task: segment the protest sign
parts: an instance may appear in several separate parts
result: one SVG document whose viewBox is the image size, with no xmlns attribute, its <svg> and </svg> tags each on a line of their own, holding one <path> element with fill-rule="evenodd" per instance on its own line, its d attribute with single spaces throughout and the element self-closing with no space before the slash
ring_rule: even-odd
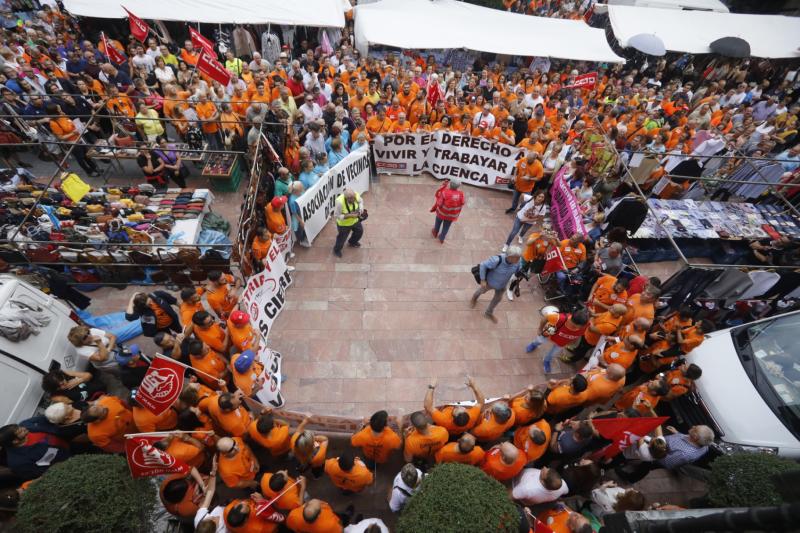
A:
<svg viewBox="0 0 800 533">
<path fill-rule="evenodd" d="M 197 64 L 197 70 L 226 87 L 230 81 L 231 73 L 218 61 L 214 55 L 208 53 L 206 49 L 200 48 Z"/>
<path fill-rule="evenodd" d="M 146 38 L 150 31 L 149 25 L 142 19 L 136 16 L 123 6 L 122 6 L 128 15 L 130 30 L 131 34 L 140 42 L 144 43 Z"/>
<path fill-rule="evenodd" d="M 163 439 L 165 436 L 152 436 L 139 435 L 129 437 L 126 441 L 125 446 L 126 458 L 133 478 L 137 478 L 175 474 L 183 474 L 188 473 L 190 469 L 188 465 L 170 455 L 164 451 L 158 449 L 153 444 Z"/>
<path fill-rule="evenodd" d="M 611 459 L 628 447 L 637 443 L 639 439 L 667 421 L 670 417 L 644 417 L 638 418 L 601 419 L 596 418 L 591 421 L 601 436 L 612 441 L 612 442 L 591 456 L 594 459 L 604 458 Z"/>
<path fill-rule="evenodd" d="M 568 165 L 564 165 L 554 176 L 550 192 L 551 196 L 550 211 L 550 216 L 553 227 L 558 233 L 559 238 L 563 239 L 568 238 L 577 233 L 586 234 L 582 218 L 582 214 L 576 198 L 565 179 L 565 175 Z"/>
<path fill-rule="evenodd" d="M 259 354 L 259 359 L 264 365 L 264 384 L 262 388 L 257 391 L 256 396 L 262 402 L 273 408 L 278 408 L 284 406 L 284 400 L 280 392 L 282 353 L 269 349 L 262 345 Z"/>
<path fill-rule="evenodd" d="M 171 407 L 182 391 L 185 371 L 185 367 L 169 358 L 157 355 L 153 360 L 137 390 L 136 401 L 158 416 Z"/>
<path fill-rule="evenodd" d="M 264 346 L 271 327 L 277 317 L 284 307 L 286 302 L 286 290 L 292 283 L 291 272 L 288 270 L 284 254 L 279 251 L 279 245 L 273 241 L 264 260 L 264 270 L 249 277 L 242 293 L 240 301 L 245 311 L 249 314 L 251 324 L 260 334 L 262 338 L 262 346 Z"/>
<path fill-rule="evenodd" d="M 369 189 L 370 166 L 369 161 L 369 154 L 366 146 L 351 153 L 329 170 L 323 174 L 315 184 L 304 192 L 297 202 L 309 244 L 320 233 L 333 214 L 335 201 L 338 196 L 344 192 L 345 188 L 353 189 L 357 193 L 362 194 Z"/>
<path fill-rule="evenodd" d="M 564 87 L 566 89 L 579 88 L 584 89 L 593 89 L 597 82 L 598 74 L 596 71 L 576 76 L 573 83 Z"/>
<path fill-rule="evenodd" d="M 482 138 L 443 131 L 430 133 L 400 134 L 387 134 L 375 137 L 373 152 L 378 172 L 405 175 L 416 175 L 427 172 L 439 179 L 456 179 L 469 184 L 484 187 L 506 190 L 516 162 L 525 153 L 523 149 Z"/>
</svg>

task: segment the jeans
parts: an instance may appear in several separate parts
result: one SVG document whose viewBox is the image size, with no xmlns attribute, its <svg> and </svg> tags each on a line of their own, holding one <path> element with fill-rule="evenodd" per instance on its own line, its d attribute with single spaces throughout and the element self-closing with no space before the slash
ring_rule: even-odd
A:
<svg viewBox="0 0 800 533">
<path fill-rule="evenodd" d="M 363 234 L 363 227 L 361 221 L 358 221 L 357 223 L 351 226 L 337 226 L 338 233 L 336 238 L 336 242 L 333 250 L 340 253 L 346 240 L 352 245 L 358 244 Z M 351 230 L 352 234 L 348 240 Z"/>
<path fill-rule="evenodd" d="M 221 145 L 219 139 L 219 132 L 210 133 L 206 132 L 204 136 L 208 144 L 208 148 L 206 149 L 213 150 L 221 150 Z"/>
<path fill-rule="evenodd" d="M 481 295 L 491 290 L 494 290 L 494 294 L 486 310 L 485 314 L 489 315 L 493 315 L 494 310 L 498 304 L 501 300 L 505 292 L 505 287 L 498 289 L 494 289 L 488 285 L 485 287 L 480 286 L 475 292 L 472 297 L 473 300 L 477 300 Z"/>
<path fill-rule="evenodd" d="M 442 219 L 437 216 L 435 219 L 434 230 L 437 234 L 440 241 L 443 242 L 445 239 L 448 232 L 453 221 L 447 220 Z M 441 227 L 441 232 L 439 231 Z"/>
<path fill-rule="evenodd" d="M 522 193 L 516 190 L 514 190 L 512 198 L 512 204 L 510 208 L 512 210 L 516 210 L 518 206 Z"/>
<path fill-rule="evenodd" d="M 73 149 L 72 154 L 78 163 L 81 168 L 88 174 L 89 173 L 97 172 L 98 168 L 94 161 L 88 158 L 87 155 L 88 150 L 86 146 L 76 145 Z"/>
<path fill-rule="evenodd" d="M 541 335 L 532 341 L 534 344 L 541 345 L 544 343 L 547 351 L 546 352 L 543 359 L 543 363 L 546 365 L 550 363 L 555 355 L 563 348 L 555 344 L 547 338 Z"/>
<path fill-rule="evenodd" d="M 522 222 L 519 218 L 515 217 L 514 224 L 510 233 L 506 241 L 506 245 L 510 245 L 515 236 L 519 233 L 520 237 L 524 237 L 527 232 L 531 227 L 531 224 L 526 223 Z"/>
</svg>

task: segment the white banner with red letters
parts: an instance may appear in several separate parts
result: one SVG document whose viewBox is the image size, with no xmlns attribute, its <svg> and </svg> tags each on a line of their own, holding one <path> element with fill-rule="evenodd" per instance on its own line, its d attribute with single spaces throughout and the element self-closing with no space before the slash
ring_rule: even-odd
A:
<svg viewBox="0 0 800 533">
<path fill-rule="evenodd" d="M 525 155 L 526 150 L 483 138 L 443 131 L 429 133 L 404 133 L 378 135 L 374 140 L 373 151 L 377 172 L 404 175 L 417 175 L 427 172 L 439 179 L 454 179 L 472 185 L 503 190 L 508 190 L 508 184 L 514 172 L 516 161 Z"/>
</svg>

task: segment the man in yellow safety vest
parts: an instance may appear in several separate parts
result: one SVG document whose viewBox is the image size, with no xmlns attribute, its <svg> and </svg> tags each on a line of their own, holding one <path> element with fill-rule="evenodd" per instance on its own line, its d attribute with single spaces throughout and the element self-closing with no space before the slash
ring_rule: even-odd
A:
<svg viewBox="0 0 800 533">
<path fill-rule="evenodd" d="M 362 198 L 358 193 L 347 187 L 343 193 L 336 198 L 334 216 L 336 221 L 338 233 L 333 251 L 336 256 L 342 258 L 342 249 L 347 239 L 349 247 L 361 247 L 359 242 L 363 234 L 363 230 L 362 221 L 366 219 L 366 212 Z"/>
</svg>

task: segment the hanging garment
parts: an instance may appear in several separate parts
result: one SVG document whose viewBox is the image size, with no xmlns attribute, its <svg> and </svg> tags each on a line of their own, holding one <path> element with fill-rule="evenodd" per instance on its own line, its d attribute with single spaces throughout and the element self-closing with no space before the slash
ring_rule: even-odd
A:
<svg viewBox="0 0 800 533">
<path fill-rule="evenodd" d="M 266 31 L 261 34 L 261 50 L 262 58 L 269 62 L 272 65 L 276 65 L 279 59 L 281 48 L 280 39 L 276 34 L 270 31 Z"/>
<path fill-rule="evenodd" d="M 784 298 L 791 293 L 800 287 L 800 272 L 792 271 L 782 271 L 780 274 L 780 280 L 765 293 L 764 298 L 771 298 L 776 297 L 780 299 Z"/>
<path fill-rule="evenodd" d="M 662 285 L 662 298 L 668 298 L 669 303 L 667 309 L 663 309 L 659 312 L 665 314 L 678 309 L 682 305 L 690 302 L 697 298 L 712 281 L 719 275 L 719 271 L 687 267 L 671 277 Z"/>
<path fill-rule="evenodd" d="M 752 183 L 744 184 L 734 184 L 739 186 L 733 189 L 734 194 L 749 199 L 755 199 L 768 189 L 769 184 L 774 184 L 779 182 L 783 174 L 783 167 L 778 163 L 771 163 L 764 161 L 756 161 L 754 165 L 749 162 L 744 163 L 743 166 L 753 166 L 752 172 L 747 179 Z"/>
<path fill-rule="evenodd" d="M 235 56 L 240 57 L 245 55 L 252 57 L 253 53 L 259 50 L 252 35 L 248 30 L 241 26 L 237 26 L 232 33 L 232 43 Z"/>
<path fill-rule="evenodd" d="M 745 293 L 752 285 L 753 283 L 747 273 L 735 268 L 726 268 L 719 275 L 703 292 L 703 297 L 714 299 L 724 299 L 729 303 L 736 300 L 741 299 L 741 295 Z"/>
<path fill-rule="evenodd" d="M 748 273 L 753 285 L 743 293 L 739 299 L 746 300 L 760 297 L 769 291 L 780 279 L 780 274 L 774 272 L 759 270 L 755 270 Z"/>
<path fill-rule="evenodd" d="M 288 46 L 290 54 L 294 47 L 295 27 L 288 25 L 281 25 L 280 27 L 282 36 L 282 40 L 284 45 Z"/>
</svg>

